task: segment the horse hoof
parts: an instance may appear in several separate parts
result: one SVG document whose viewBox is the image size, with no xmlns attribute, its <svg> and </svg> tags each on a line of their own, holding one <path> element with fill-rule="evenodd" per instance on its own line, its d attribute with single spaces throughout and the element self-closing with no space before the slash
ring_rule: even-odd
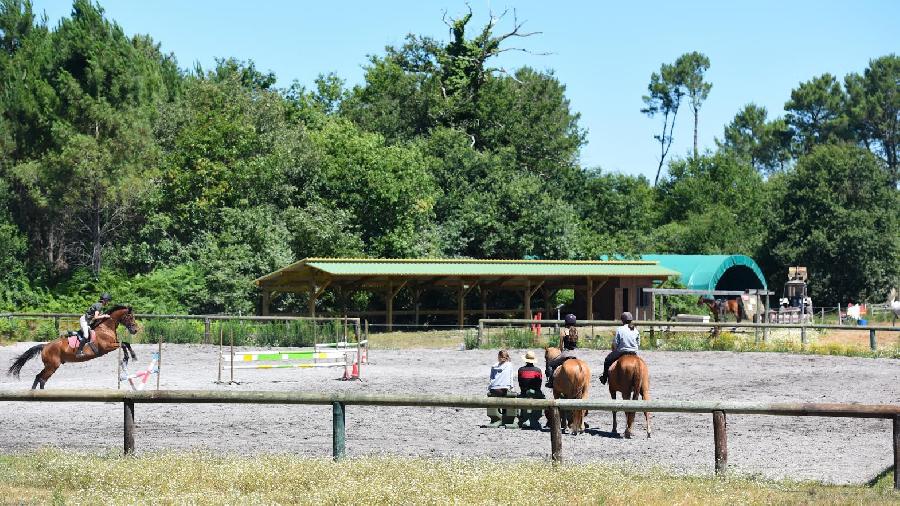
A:
<svg viewBox="0 0 900 506">
<path fill-rule="evenodd" d="M 651 438 L 651 434 L 649 431 L 647 434 L 647 438 L 649 439 Z"/>
<path fill-rule="evenodd" d="M 629 432 L 625 432 L 624 436 L 626 439 L 630 439 L 632 438 L 632 434 Z"/>
</svg>

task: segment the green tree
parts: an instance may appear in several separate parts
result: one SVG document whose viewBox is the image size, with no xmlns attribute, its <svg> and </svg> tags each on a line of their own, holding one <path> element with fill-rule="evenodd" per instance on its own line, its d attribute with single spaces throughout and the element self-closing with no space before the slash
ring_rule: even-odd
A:
<svg viewBox="0 0 900 506">
<path fill-rule="evenodd" d="M 890 175 L 875 156 L 863 149 L 847 145 L 822 145 L 797 161 L 796 170 L 787 173 L 779 182 L 783 186 L 771 222 L 772 229 L 760 258 L 768 271 L 783 276 L 789 265 L 804 265 L 809 269 L 812 296 L 820 305 L 834 305 L 838 303 L 883 300 L 884 294 L 900 275 L 900 194 L 889 185 Z"/>
<path fill-rule="evenodd" d="M 648 89 L 648 95 L 644 95 L 642 99 L 645 105 L 640 111 L 651 118 L 658 116 L 662 118 L 661 132 L 654 136 L 660 146 L 660 154 L 658 167 L 654 182 L 654 186 L 658 183 L 660 174 L 669 150 L 673 141 L 673 133 L 675 122 L 680 105 L 685 93 L 681 85 L 681 76 L 676 66 L 671 64 L 662 64 L 659 72 L 652 73 Z"/>
<path fill-rule="evenodd" d="M 698 158 L 698 131 L 699 111 L 707 97 L 712 87 L 711 83 L 705 81 L 704 76 L 710 65 L 708 57 L 698 52 L 692 52 L 681 55 L 676 61 L 675 65 L 679 82 L 690 101 L 693 114 L 693 157 Z"/>
<path fill-rule="evenodd" d="M 587 241 L 591 243 L 587 248 L 587 258 L 595 258 L 600 255 L 637 254 L 653 250 L 652 233 L 658 221 L 658 211 L 656 203 L 656 195 L 649 181 L 645 177 L 603 172 L 598 169 L 587 172 L 583 185 L 583 192 L 577 198 L 581 224 L 586 229 Z"/>
<path fill-rule="evenodd" d="M 847 138 L 846 95 L 840 84 L 833 75 L 827 73 L 800 84 L 798 88 L 792 90 L 790 100 L 785 104 L 786 120 L 794 132 L 795 138 L 801 152 L 808 153 L 817 145 Z"/>
<path fill-rule="evenodd" d="M 669 167 L 669 175 L 657 188 L 657 198 L 660 209 L 660 221 L 663 225 L 656 231 L 657 246 L 670 253 L 724 254 L 742 253 L 752 256 L 760 247 L 765 236 L 766 226 L 766 212 L 769 196 L 761 176 L 750 164 L 726 153 L 721 152 L 694 159 L 673 161 Z"/>
<path fill-rule="evenodd" d="M 258 76 L 253 68 L 240 70 L 232 61 L 225 61 L 225 68 L 187 79 L 180 99 L 164 108 L 156 124 L 157 137 L 166 154 L 163 163 L 158 205 L 171 219 L 171 232 L 181 243 L 189 243 L 197 233 L 214 229 L 219 217 L 219 210 L 225 208 L 239 209 L 271 204 L 289 207 L 294 198 L 310 195 L 299 190 L 304 186 L 290 186 L 291 171 L 296 170 L 304 153 L 305 137 L 302 127 L 291 122 L 289 105 L 279 93 L 261 88 L 260 80 L 267 83 L 267 78 Z"/>
<path fill-rule="evenodd" d="M 790 158 L 790 145 L 792 134 L 785 121 L 779 118 L 768 122 L 766 108 L 750 103 L 737 113 L 731 123 L 724 127 L 723 141 L 716 141 L 720 149 L 727 151 L 744 160 L 749 161 L 759 172 L 768 174 L 778 171 L 783 171 Z"/>
<path fill-rule="evenodd" d="M 369 255 L 394 258 L 435 255 L 438 248 L 433 221 L 434 206 L 439 193 L 432 176 L 427 170 L 428 160 L 416 146 L 387 145 L 381 135 L 361 131 L 348 121 L 336 118 L 326 121 L 322 129 L 310 132 L 312 154 L 305 162 L 309 166 L 304 177 L 291 182 L 298 187 L 305 182 L 315 189 L 317 197 L 335 208 L 345 209 L 352 214 L 351 231 L 357 229 Z"/>
<path fill-rule="evenodd" d="M 89 265 L 94 275 L 99 274 L 104 250 L 110 242 L 120 239 L 148 178 L 142 171 L 155 160 L 156 150 L 150 125 L 158 104 L 172 96 L 172 76 L 178 76 L 175 65 L 148 37 L 127 38 L 120 27 L 104 18 L 102 9 L 85 0 L 75 0 L 71 18 L 64 18 L 52 33 L 39 24 L 28 30 L 17 28 L 25 37 L 16 36 L 14 56 L 9 67 L 14 79 L 5 81 L 6 113 L 9 123 L 16 125 L 14 164 L 8 171 L 18 195 L 12 212 L 50 267 L 63 272 L 70 265 Z M 6 2 L 1 18 L 18 8 L 17 2 Z"/>
<path fill-rule="evenodd" d="M 900 184 L 900 166 L 898 166 L 898 155 L 900 155 L 900 57 L 893 54 L 871 60 L 863 75 L 853 74 L 846 76 L 845 83 L 848 99 L 848 114 L 850 118 L 850 128 L 861 143 L 885 161 L 891 173 L 893 186 Z"/>
</svg>

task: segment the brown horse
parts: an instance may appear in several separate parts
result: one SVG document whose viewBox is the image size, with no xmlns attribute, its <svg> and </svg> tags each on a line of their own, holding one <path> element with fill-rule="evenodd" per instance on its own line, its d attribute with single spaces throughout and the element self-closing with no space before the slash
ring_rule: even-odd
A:
<svg viewBox="0 0 900 506">
<path fill-rule="evenodd" d="M 132 335 L 138 332 L 131 306 L 115 306 L 108 313 L 110 317 L 101 321 L 95 328 L 96 342 L 85 346 L 83 356 L 76 358 L 76 349 L 69 346 L 67 337 L 61 337 L 48 343 L 39 344 L 32 347 L 15 359 L 7 373 L 18 378 L 22 368 L 27 361 L 40 354 L 45 367 L 35 377 L 32 390 L 39 386 L 43 390 L 46 382 L 64 362 L 82 362 L 94 359 L 121 348 L 125 351 L 123 365 L 127 365 L 130 352 L 131 358 L 137 358 L 129 343 L 125 342 L 119 342 L 117 336 L 117 328 L 120 323 L 124 325 Z"/>
<path fill-rule="evenodd" d="M 590 386 L 590 370 L 586 362 L 576 358 L 571 358 L 566 360 L 555 369 L 553 376 L 553 394 L 555 399 L 587 399 Z M 583 432 L 585 427 L 584 419 L 587 414 L 586 410 L 576 410 L 560 414 L 565 420 L 563 428 L 570 428 L 573 435 Z M 560 349 L 553 347 L 545 348 L 545 360 L 549 362 L 560 354 Z"/>
<path fill-rule="evenodd" d="M 609 389 L 612 399 L 615 399 L 618 391 L 624 400 L 638 400 L 639 395 L 645 400 L 650 400 L 649 387 L 649 371 L 645 363 L 639 356 L 627 354 L 622 356 L 611 365 L 608 376 L 609 380 Z M 631 438 L 635 412 L 626 412 L 626 424 L 625 438 Z M 647 438 L 651 438 L 650 414 L 644 411 L 646 423 Z M 612 432 L 617 434 L 617 412 L 612 412 L 613 420 Z"/>
<path fill-rule="evenodd" d="M 734 315 L 738 324 L 745 318 L 743 306 L 738 299 L 711 299 L 701 296 L 698 301 L 697 305 L 701 306 L 705 305 L 709 310 L 713 316 L 715 322 L 724 321 L 726 313 L 730 313 Z"/>
</svg>

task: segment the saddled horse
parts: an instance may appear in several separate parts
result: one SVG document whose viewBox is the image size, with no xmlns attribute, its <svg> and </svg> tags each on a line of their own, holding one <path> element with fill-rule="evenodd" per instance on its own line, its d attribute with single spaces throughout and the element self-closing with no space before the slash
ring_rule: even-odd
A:
<svg viewBox="0 0 900 506">
<path fill-rule="evenodd" d="M 18 378 L 22 368 L 29 360 L 40 354 L 44 367 L 35 377 L 32 390 L 39 386 L 43 390 L 47 381 L 62 364 L 69 362 L 82 362 L 94 359 L 121 348 L 125 351 L 123 365 L 127 365 L 130 353 L 131 358 L 137 358 L 129 342 L 119 342 L 117 335 L 117 328 L 120 323 L 126 327 L 130 334 L 134 335 L 138 330 L 131 306 L 115 306 L 108 313 L 110 317 L 99 322 L 93 330 L 96 339 L 84 347 L 84 354 L 80 357 L 76 357 L 77 348 L 71 346 L 67 337 L 61 337 L 53 341 L 36 345 L 32 347 L 15 359 L 7 373 Z"/>
<path fill-rule="evenodd" d="M 715 322 L 724 321 L 727 313 L 735 315 L 736 320 L 739 324 L 745 317 L 743 306 L 739 299 L 711 299 L 701 295 L 697 303 L 698 306 L 706 306 L 713 316 Z"/>
<path fill-rule="evenodd" d="M 590 370 L 586 362 L 576 358 L 571 358 L 566 360 L 555 369 L 553 376 L 553 394 L 555 399 L 587 399 L 590 386 Z M 574 410 L 561 413 L 561 417 L 565 420 L 562 427 L 571 429 L 573 435 L 584 431 L 585 427 L 584 420 L 587 410 Z M 548 362 L 560 354 L 560 348 L 550 347 L 545 349 L 545 358 Z"/>
<path fill-rule="evenodd" d="M 608 375 L 609 389 L 612 399 L 616 399 L 617 392 L 626 400 L 638 400 L 638 395 L 645 400 L 650 400 L 649 385 L 649 370 L 644 361 L 638 355 L 625 354 L 616 360 L 610 367 Z M 626 412 L 626 425 L 625 438 L 631 438 L 635 412 Z M 644 411 L 646 423 L 647 438 L 651 438 L 650 414 Z M 617 434 L 617 414 L 614 410 L 612 432 Z"/>
</svg>

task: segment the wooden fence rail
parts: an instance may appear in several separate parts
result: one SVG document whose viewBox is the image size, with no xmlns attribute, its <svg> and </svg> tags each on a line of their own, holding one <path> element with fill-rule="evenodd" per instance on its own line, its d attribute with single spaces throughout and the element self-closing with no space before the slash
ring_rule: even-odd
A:
<svg viewBox="0 0 900 506">
<path fill-rule="evenodd" d="M 877 341 L 876 332 L 900 332 L 900 326 L 857 326 L 795 323 L 753 323 L 721 322 L 688 322 L 641 320 L 635 320 L 635 325 L 647 328 L 651 331 L 677 327 L 694 328 L 741 328 L 760 329 L 767 333 L 769 329 L 792 329 L 799 330 L 801 335 L 801 343 L 805 347 L 807 343 L 807 330 L 829 330 L 848 331 L 869 330 L 870 350 L 877 351 Z M 478 323 L 478 343 L 481 344 L 484 340 L 486 326 L 498 326 L 564 325 L 564 320 L 502 319 L 480 319 Z M 616 327 L 621 325 L 621 321 L 605 320 L 578 320 L 578 327 L 592 326 L 599 327 Z"/>
<path fill-rule="evenodd" d="M 714 467 L 717 474 L 727 470 L 726 414 L 741 414 L 789 416 L 811 416 L 891 419 L 893 424 L 894 488 L 900 491 L 900 473 L 895 471 L 900 467 L 900 405 L 831 404 L 825 403 L 766 403 L 653 400 L 649 401 L 498 398 L 457 396 L 401 395 L 381 395 L 350 393 L 324 393 L 253 391 L 167 390 L 150 391 L 88 390 L 0 390 L 0 401 L 27 402 L 123 402 L 124 454 L 132 454 L 135 448 L 134 431 L 135 404 L 149 403 L 280 404 L 328 405 L 332 406 L 333 438 L 333 455 L 336 460 L 345 457 L 345 427 L 346 405 L 469 408 L 515 408 L 549 410 L 551 426 L 551 456 L 554 461 L 562 461 L 562 441 L 560 433 L 559 410 L 585 409 L 595 411 L 709 413 L 713 415 L 714 437 Z"/>
</svg>

